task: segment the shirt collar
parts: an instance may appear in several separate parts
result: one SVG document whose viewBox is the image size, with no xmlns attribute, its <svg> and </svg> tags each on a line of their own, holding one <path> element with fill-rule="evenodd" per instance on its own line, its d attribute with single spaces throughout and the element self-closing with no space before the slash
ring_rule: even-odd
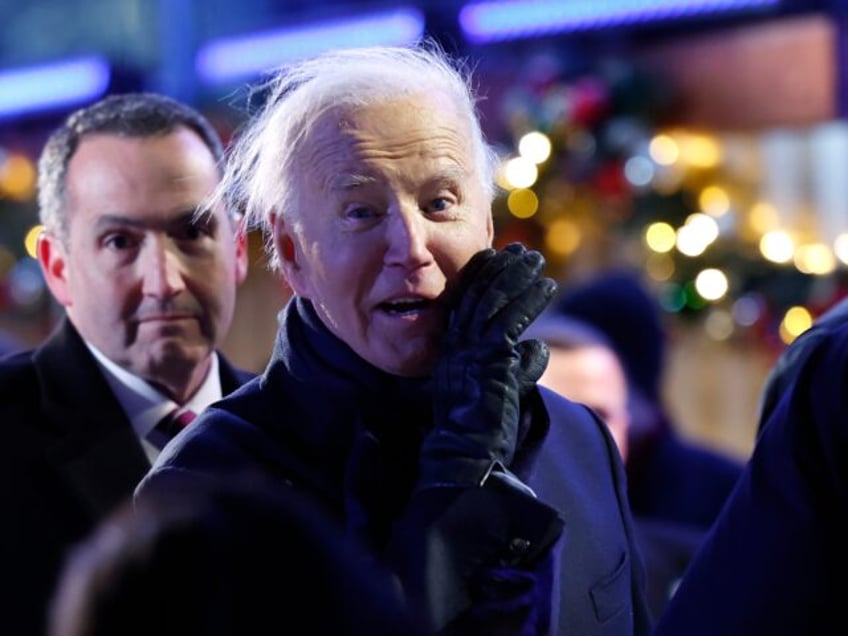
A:
<svg viewBox="0 0 848 636">
<path fill-rule="evenodd" d="M 93 345 L 86 341 L 86 345 L 103 371 L 106 381 L 131 422 L 134 431 L 142 439 L 155 427 L 158 422 L 175 408 L 179 406 L 190 409 L 198 414 L 207 406 L 222 397 L 218 356 L 213 351 L 209 372 L 200 387 L 185 404 L 179 405 L 159 391 L 148 382 L 124 369 L 109 359 Z"/>
</svg>

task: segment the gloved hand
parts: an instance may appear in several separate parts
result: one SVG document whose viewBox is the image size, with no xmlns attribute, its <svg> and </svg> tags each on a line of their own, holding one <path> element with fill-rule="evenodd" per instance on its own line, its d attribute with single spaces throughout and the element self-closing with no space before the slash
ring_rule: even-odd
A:
<svg viewBox="0 0 848 636">
<path fill-rule="evenodd" d="M 419 489 L 437 486 L 479 486 L 495 464 L 508 466 L 514 456 L 518 432 L 520 397 L 535 384 L 547 365 L 548 349 L 542 342 L 531 340 L 519 342 L 520 335 L 548 304 L 556 289 L 555 281 L 542 277 L 545 261 L 540 253 L 514 243 L 501 251 L 486 249 L 475 255 L 463 271 L 456 291 L 456 307 L 450 316 L 448 329 L 434 373 L 434 427 L 424 440 L 420 457 Z"/>
</svg>

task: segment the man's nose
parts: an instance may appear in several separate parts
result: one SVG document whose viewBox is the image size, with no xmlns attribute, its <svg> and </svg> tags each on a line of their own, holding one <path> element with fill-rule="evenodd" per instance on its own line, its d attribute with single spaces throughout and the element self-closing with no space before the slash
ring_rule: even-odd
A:
<svg viewBox="0 0 848 636">
<path fill-rule="evenodd" d="M 429 231 L 428 221 L 417 207 L 410 205 L 404 207 L 389 215 L 387 231 L 387 241 L 386 260 L 387 264 L 409 267 L 418 267 L 428 262 L 431 258 L 428 245 Z"/>
<path fill-rule="evenodd" d="M 185 289 L 182 271 L 183 266 L 177 249 L 167 237 L 158 237 L 144 246 L 145 256 L 142 260 L 141 265 L 144 269 L 143 274 L 143 294 L 159 298 L 168 298 L 176 295 Z"/>
</svg>

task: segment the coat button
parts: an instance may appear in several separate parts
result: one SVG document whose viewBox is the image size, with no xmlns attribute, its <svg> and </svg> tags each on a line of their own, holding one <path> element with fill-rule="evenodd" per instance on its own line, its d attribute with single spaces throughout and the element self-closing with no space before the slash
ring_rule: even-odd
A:
<svg viewBox="0 0 848 636">
<path fill-rule="evenodd" d="M 516 537 L 511 540 L 509 545 L 509 549 L 512 554 L 516 556 L 521 556 L 527 553 L 530 547 L 531 543 L 527 539 Z"/>
</svg>

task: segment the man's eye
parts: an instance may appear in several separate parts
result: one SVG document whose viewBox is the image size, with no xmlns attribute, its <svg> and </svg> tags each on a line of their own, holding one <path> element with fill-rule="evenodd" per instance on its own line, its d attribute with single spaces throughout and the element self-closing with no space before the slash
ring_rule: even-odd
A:
<svg viewBox="0 0 848 636">
<path fill-rule="evenodd" d="M 450 199 L 443 197 L 439 197 L 430 201 L 426 208 L 426 212 L 434 213 L 443 212 L 448 210 L 452 207 L 453 203 Z"/>
<path fill-rule="evenodd" d="M 106 236 L 103 243 L 108 248 L 116 250 L 125 250 L 134 248 L 138 245 L 138 241 L 131 236 L 126 234 L 111 234 Z"/>
<path fill-rule="evenodd" d="M 206 223 L 199 222 L 184 225 L 173 232 L 173 237 L 178 240 L 191 241 L 196 241 L 202 238 L 207 237 L 212 235 L 212 228 Z"/>
<path fill-rule="evenodd" d="M 370 219 L 376 216 L 376 212 L 372 208 L 365 206 L 352 206 L 345 211 L 346 217 L 356 220 L 359 219 Z"/>
</svg>

